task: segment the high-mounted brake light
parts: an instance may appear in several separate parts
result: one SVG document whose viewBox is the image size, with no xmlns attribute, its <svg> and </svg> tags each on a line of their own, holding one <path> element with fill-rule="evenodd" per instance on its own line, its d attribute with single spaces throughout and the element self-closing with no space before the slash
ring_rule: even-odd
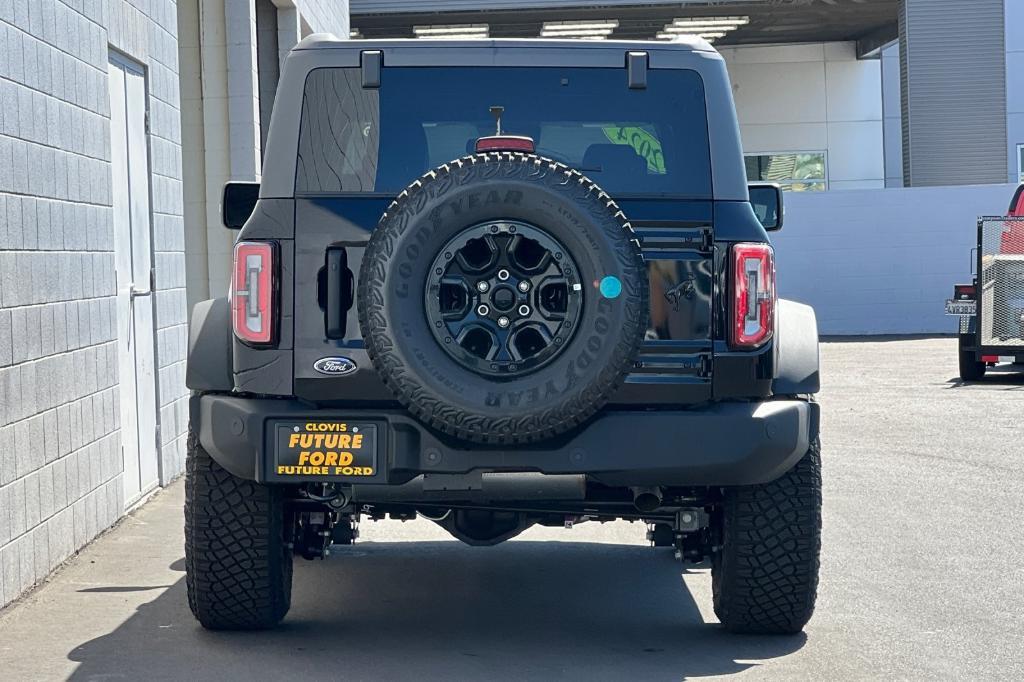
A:
<svg viewBox="0 0 1024 682">
<path fill-rule="evenodd" d="M 238 242 L 235 246 L 231 293 L 233 328 L 236 336 L 242 341 L 252 344 L 268 344 L 273 341 L 274 313 L 273 277 L 275 248 L 272 242 Z"/>
<path fill-rule="evenodd" d="M 515 151 L 529 153 L 533 153 L 535 150 L 534 140 L 530 137 L 509 135 L 497 135 L 478 138 L 475 145 L 476 152 L 499 151 Z"/>
<path fill-rule="evenodd" d="M 732 262 L 731 266 L 732 292 L 730 342 L 732 346 L 740 348 L 752 348 L 762 345 L 771 338 L 774 328 L 774 313 L 776 304 L 775 273 L 772 247 L 762 243 L 739 243 L 732 246 Z"/>
</svg>

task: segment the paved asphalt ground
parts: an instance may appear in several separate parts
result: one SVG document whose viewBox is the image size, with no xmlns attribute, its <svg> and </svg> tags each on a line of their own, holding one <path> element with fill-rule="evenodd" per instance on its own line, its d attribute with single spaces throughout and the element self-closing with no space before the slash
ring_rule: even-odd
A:
<svg viewBox="0 0 1024 682">
<path fill-rule="evenodd" d="M 0 614 L 0 679 L 192 679 L 196 680 L 277 679 L 667 680 L 739 674 L 759 678 L 867 679 L 1023 679 L 1024 670 L 1024 376 L 1001 374 L 968 386 L 955 379 L 955 342 L 949 339 L 828 343 L 823 347 L 825 504 L 822 579 L 817 613 L 802 637 L 731 637 L 717 626 L 710 604 L 710 577 L 706 568 L 682 569 L 667 552 L 646 548 L 641 524 L 583 524 L 572 530 L 535 529 L 498 548 L 463 547 L 427 521 L 363 523 L 361 542 L 321 562 L 296 563 L 292 610 L 281 629 L 267 633 L 207 633 L 199 628 L 187 610 L 182 559 L 182 486 L 179 481 L 81 553 L 41 588 Z"/>
</svg>

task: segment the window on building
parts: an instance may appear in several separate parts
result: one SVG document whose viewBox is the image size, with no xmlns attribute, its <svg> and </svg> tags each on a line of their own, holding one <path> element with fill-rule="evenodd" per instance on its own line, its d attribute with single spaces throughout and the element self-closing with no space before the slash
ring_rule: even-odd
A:
<svg viewBox="0 0 1024 682">
<path fill-rule="evenodd" d="M 786 191 L 823 191 L 827 190 L 826 157 L 825 152 L 810 152 L 808 153 L 754 154 L 745 156 L 745 161 L 748 180 L 752 182 L 771 182 L 779 184 Z"/>
</svg>

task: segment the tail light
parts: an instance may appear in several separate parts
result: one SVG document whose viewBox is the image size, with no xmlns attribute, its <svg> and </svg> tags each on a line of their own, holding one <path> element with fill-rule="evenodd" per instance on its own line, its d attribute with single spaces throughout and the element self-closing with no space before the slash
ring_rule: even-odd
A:
<svg viewBox="0 0 1024 682">
<path fill-rule="evenodd" d="M 272 242 L 239 242 L 235 245 L 231 297 L 233 327 L 235 335 L 244 342 L 251 344 L 270 344 L 273 340 L 275 308 L 273 288 L 274 284 L 275 246 Z"/>
<path fill-rule="evenodd" d="M 967 284 L 963 285 L 954 285 L 954 298 L 958 300 L 973 300 L 976 295 L 976 288 L 974 284 Z"/>
<path fill-rule="evenodd" d="M 739 348 L 753 348 L 761 345 L 771 338 L 774 328 L 774 314 L 776 302 L 774 260 L 771 246 L 760 243 L 739 243 L 732 247 L 732 292 L 730 344 Z"/>
</svg>

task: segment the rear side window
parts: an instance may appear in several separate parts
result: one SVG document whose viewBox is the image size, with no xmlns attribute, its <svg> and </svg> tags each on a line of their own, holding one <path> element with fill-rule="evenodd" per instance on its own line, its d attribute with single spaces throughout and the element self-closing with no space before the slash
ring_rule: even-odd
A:
<svg viewBox="0 0 1024 682">
<path fill-rule="evenodd" d="M 533 137 L 538 153 L 581 170 L 613 195 L 711 198 L 711 173 L 703 81 L 696 72 L 685 70 L 650 70 L 647 89 L 627 89 L 624 69 L 591 68 L 449 67 L 401 67 L 384 69 L 381 89 L 362 89 L 360 69 L 332 68 L 313 70 L 307 79 L 303 101 L 296 179 L 297 194 L 365 192 L 395 194 L 429 169 L 472 152 L 477 138 L 496 133 L 490 106 L 503 106 L 502 132 Z"/>
</svg>

